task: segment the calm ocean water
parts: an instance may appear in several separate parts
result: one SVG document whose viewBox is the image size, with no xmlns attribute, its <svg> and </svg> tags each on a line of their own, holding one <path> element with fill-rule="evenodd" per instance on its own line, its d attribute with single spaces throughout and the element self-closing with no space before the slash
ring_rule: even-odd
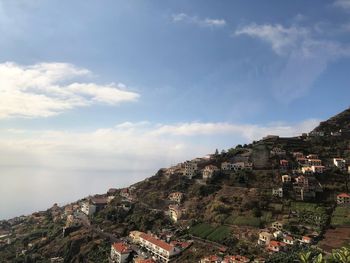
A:
<svg viewBox="0 0 350 263">
<path fill-rule="evenodd" d="M 142 171 L 138 172 L 132 171 L 78 171 L 56 170 L 42 170 L 32 169 L 27 167 L 23 168 L 2 168 L 0 176 L 0 219 L 6 219 L 21 215 L 26 215 L 39 210 L 45 210 L 50 207 L 55 203 L 62 205 L 75 201 L 91 194 L 104 193 L 111 187 L 119 188 L 124 187 L 141 180 L 152 175 L 156 171 Z"/>
</svg>

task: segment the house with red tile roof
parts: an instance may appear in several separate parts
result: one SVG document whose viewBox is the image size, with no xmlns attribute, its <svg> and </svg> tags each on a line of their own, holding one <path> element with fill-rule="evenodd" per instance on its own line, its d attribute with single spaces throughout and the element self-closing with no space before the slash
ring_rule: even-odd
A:
<svg viewBox="0 0 350 263">
<path fill-rule="evenodd" d="M 274 241 L 271 241 L 268 245 L 266 249 L 269 251 L 276 252 L 282 251 L 286 247 L 286 243 L 273 240 Z"/>
<path fill-rule="evenodd" d="M 299 240 L 303 243 L 307 244 L 311 244 L 312 242 L 312 238 L 308 236 L 303 236 L 301 240 Z"/>
<path fill-rule="evenodd" d="M 236 255 L 232 256 L 225 256 L 222 262 L 223 263 L 247 263 L 251 262 L 249 258 L 239 255 Z"/>
<path fill-rule="evenodd" d="M 293 245 L 295 242 L 294 238 L 292 236 L 286 235 L 285 237 L 284 235 L 283 242 L 289 245 Z"/>
<path fill-rule="evenodd" d="M 311 166 L 320 166 L 322 165 L 322 161 L 319 159 L 307 159 L 307 164 Z"/>
<path fill-rule="evenodd" d="M 311 166 L 311 168 L 314 174 L 315 173 L 322 174 L 324 172 L 325 166 L 320 165 L 316 166 L 315 165 Z"/>
<path fill-rule="evenodd" d="M 146 259 L 139 257 L 135 259 L 134 258 L 134 263 L 155 263 L 157 262 L 152 259 Z"/>
<path fill-rule="evenodd" d="M 130 247 L 126 244 L 122 242 L 118 242 L 120 243 L 113 243 L 111 247 L 111 255 L 110 253 L 111 262 L 116 263 L 124 263 L 128 262 L 129 256 L 132 251 Z"/>
<path fill-rule="evenodd" d="M 337 197 L 337 204 L 341 205 L 346 204 L 350 204 L 350 195 L 346 193 L 340 193 L 342 194 L 338 194 Z"/>
<path fill-rule="evenodd" d="M 280 160 L 280 167 L 283 169 L 287 169 L 289 165 L 289 162 L 288 161 L 283 159 L 284 160 Z"/>
<path fill-rule="evenodd" d="M 209 255 L 211 256 L 207 256 L 201 259 L 200 262 L 201 263 L 221 263 L 222 261 L 222 260 L 219 256 L 215 255 Z"/>
<path fill-rule="evenodd" d="M 178 248 L 164 241 L 154 237 L 153 236 L 148 234 L 142 233 L 139 238 L 140 238 L 140 245 L 146 249 L 162 262 L 169 262 L 171 258 L 175 256 L 181 252 L 182 251 Z"/>
</svg>

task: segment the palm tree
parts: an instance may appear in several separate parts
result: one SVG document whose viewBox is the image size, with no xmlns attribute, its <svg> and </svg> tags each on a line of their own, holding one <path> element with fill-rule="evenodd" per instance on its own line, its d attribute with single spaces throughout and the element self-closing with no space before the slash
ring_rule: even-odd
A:
<svg viewBox="0 0 350 263">
<path fill-rule="evenodd" d="M 335 250 L 332 253 L 331 259 L 335 261 L 333 262 L 346 263 L 350 263 L 350 249 L 345 247 L 342 247 L 342 248 Z"/>
</svg>

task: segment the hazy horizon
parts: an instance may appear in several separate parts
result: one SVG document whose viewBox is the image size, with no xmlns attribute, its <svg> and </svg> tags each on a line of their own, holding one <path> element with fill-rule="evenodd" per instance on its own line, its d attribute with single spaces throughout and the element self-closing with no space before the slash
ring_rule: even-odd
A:
<svg viewBox="0 0 350 263">
<path fill-rule="evenodd" d="M 321 121 L 349 107 L 350 83 L 348 72 L 350 65 L 350 0 L 306 2 L 302 0 L 290 1 L 234 1 L 224 0 L 220 2 L 193 0 L 166 1 L 106 0 L 102 6 L 101 1 L 68 1 L 64 0 L 12 1 L 0 0 L 0 142 L 0 219 L 47 208 L 54 203 L 70 202 L 92 193 L 104 192 L 110 187 L 121 187 L 154 174 L 158 169 L 189 159 L 259 139 L 268 134 L 291 136 L 310 131 Z"/>
</svg>

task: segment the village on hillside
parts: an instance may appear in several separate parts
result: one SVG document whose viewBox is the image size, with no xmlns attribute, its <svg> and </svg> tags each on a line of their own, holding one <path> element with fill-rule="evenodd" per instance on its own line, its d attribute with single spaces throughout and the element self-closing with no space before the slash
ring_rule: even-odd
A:
<svg viewBox="0 0 350 263">
<path fill-rule="evenodd" d="M 309 249 L 316 249 L 325 253 L 329 253 L 350 238 L 350 196 L 348 185 L 350 174 L 350 144 L 346 145 L 344 150 L 330 149 L 328 145 L 320 147 L 320 143 L 325 137 L 333 144 L 349 137 L 349 132 L 339 130 L 328 134 L 324 132 L 313 132 L 292 138 L 282 138 L 270 135 L 250 145 L 240 145 L 227 151 L 218 152 L 161 169 L 156 175 L 129 187 L 121 189 L 111 188 L 105 194 L 90 196 L 71 204 L 63 206 L 55 205 L 48 210 L 0 222 L 0 251 L 15 249 L 16 258 L 25 258 L 40 251 L 50 257 L 50 262 L 66 262 L 65 258 L 71 258 L 94 251 L 96 257 L 104 257 L 100 262 L 128 263 L 189 262 L 211 263 L 270 262 L 272 258 L 287 256 L 294 251 Z M 52 228 L 44 229 L 40 228 L 50 223 Z M 66 240 L 64 244 L 60 244 L 59 239 Z"/>
</svg>

